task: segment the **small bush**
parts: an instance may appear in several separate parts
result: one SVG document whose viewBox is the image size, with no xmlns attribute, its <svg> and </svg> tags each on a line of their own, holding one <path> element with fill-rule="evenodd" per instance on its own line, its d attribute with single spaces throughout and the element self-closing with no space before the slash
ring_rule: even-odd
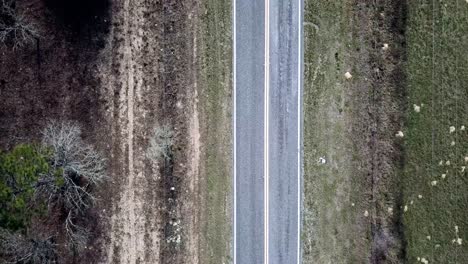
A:
<svg viewBox="0 0 468 264">
<path fill-rule="evenodd" d="M 149 146 L 147 153 L 148 158 L 155 160 L 157 160 L 162 157 L 167 160 L 171 159 L 172 153 L 172 147 L 174 143 L 174 133 L 172 129 L 167 125 L 159 127 L 155 127 L 154 132 L 153 130 L 153 135 L 150 139 Z"/>
<path fill-rule="evenodd" d="M 27 20 L 24 15 L 17 12 L 15 6 L 16 8 L 16 2 L 13 0 L 1 0 L 0 7 L 0 42 L 4 44 L 9 44 L 15 49 L 23 46 L 32 42 L 39 37 L 39 33 L 34 24 Z"/>
<path fill-rule="evenodd" d="M 57 263 L 57 258 L 56 245 L 51 236 L 45 239 L 35 238 L 29 238 L 17 233 L 11 233 L 5 229 L 0 229 L 0 248 L 1 256 L 0 260 L 7 262 L 5 263 L 26 264 L 33 264 L 37 263 L 46 264 L 52 264 Z"/>
</svg>

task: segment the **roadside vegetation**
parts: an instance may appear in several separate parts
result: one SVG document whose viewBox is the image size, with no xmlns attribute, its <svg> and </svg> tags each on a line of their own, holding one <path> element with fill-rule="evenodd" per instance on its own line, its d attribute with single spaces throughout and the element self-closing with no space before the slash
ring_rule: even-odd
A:
<svg viewBox="0 0 468 264">
<path fill-rule="evenodd" d="M 76 254 L 82 251 L 88 243 L 88 232 L 86 226 L 88 216 L 87 211 L 93 206 L 95 198 L 92 191 L 104 180 L 105 161 L 93 148 L 82 140 L 79 126 L 73 123 L 65 122 L 52 122 L 44 130 L 41 144 L 22 144 L 18 145 L 8 152 L 0 153 L 0 198 L 2 202 L 0 206 L 0 260 L 13 263 L 57 263 L 60 249 L 65 249 Z M 57 228 L 47 229 L 48 224 L 56 225 Z"/>
<path fill-rule="evenodd" d="M 200 85 L 198 89 L 199 101 L 201 141 L 200 192 L 202 204 L 201 218 L 201 239 L 199 247 L 200 253 L 199 263 L 229 263 L 231 259 L 231 202 L 232 188 L 231 151 L 232 147 L 231 138 L 231 107 L 232 71 L 231 60 L 232 56 L 231 37 L 231 0 L 203 0 L 201 7 L 201 19 L 199 27 L 200 66 L 201 76 Z"/>
<path fill-rule="evenodd" d="M 407 29 L 408 57 L 406 72 L 408 79 L 408 108 L 406 112 L 406 125 L 404 131 L 405 164 L 402 175 L 404 184 L 404 208 L 408 208 L 404 215 L 404 227 L 407 244 L 406 250 L 408 263 L 415 263 L 423 258 L 430 263 L 466 263 L 468 256 L 468 217 L 467 213 L 468 199 L 468 159 L 468 76 L 468 57 L 466 53 L 468 46 L 468 3 L 464 1 L 408 1 L 408 25 Z"/>
<path fill-rule="evenodd" d="M 368 2 L 346 1 L 307 1 L 305 13 L 305 48 L 304 143 L 304 178 L 303 257 L 305 263 L 398 263 L 403 256 L 401 224 L 401 181 L 398 175 L 401 158 L 401 139 L 395 136 L 401 128 L 402 114 L 405 109 L 405 77 L 401 70 L 404 61 L 405 5 L 391 1 Z"/>
<path fill-rule="evenodd" d="M 357 226 L 356 222 L 367 207 L 366 197 L 358 194 L 365 192 L 364 187 L 365 179 L 353 177 L 353 147 L 347 127 L 346 117 L 350 107 L 346 99 L 348 93 L 344 73 L 349 70 L 351 60 L 349 52 L 356 49 L 349 36 L 351 29 L 351 11 L 347 1 L 306 1 L 304 17 L 305 44 L 304 65 L 305 72 L 304 81 L 304 192 L 302 241 L 303 241 L 303 263 L 364 263 L 358 256 L 366 251 L 368 244 Z M 360 251 L 356 250 L 359 244 Z"/>
<path fill-rule="evenodd" d="M 468 156 L 467 107 L 468 95 L 468 58 L 465 53 L 468 46 L 468 4 L 464 1 L 441 2 L 437 1 L 382 1 L 369 3 L 349 1 L 306 1 L 305 22 L 304 166 L 303 255 L 304 263 L 464 263 L 468 256 L 467 243 L 468 180 L 467 176 Z"/>
</svg>

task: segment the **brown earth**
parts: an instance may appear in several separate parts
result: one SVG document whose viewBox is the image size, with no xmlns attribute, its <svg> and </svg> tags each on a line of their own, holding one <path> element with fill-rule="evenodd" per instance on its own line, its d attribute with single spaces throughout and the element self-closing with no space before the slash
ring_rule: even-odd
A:
<svg viewBox="0 0 468 264">
<path fill-rule="evenodd" d="M 108 160 L 109 179 L 98 191 L 99 201 L 89 216 L 88 227 L 94 233 L 87 250 L 78 257 L 62 254 L 61 263 L 198 263 L 198 218 L 203 217 L 197 210 L 201 202 L 197 195 L 200 157 L 200 138 L 197 103 L 197 38 L 195 28 L 198 22 L 199 3 L 195 0 L 135 1 L 130 0 L 82 2 L 91 6 L 66 8 L 58 1 L 19 1 L 19 7 L 38 25 L 42 36 L 36 43 L 14 51 L 6 47 L 1 47 L 0 72 L 0 148 L 7 149 L 18 143 L 39 139 L 41 130 L 49 119 L 77 120 L 83 128 L 85 140 L 95 144 Z M 156 125 L 169 125 L 176 133 L 172 162 L 151 161 L 146 155 L 146 148 L 153 129 Z M 172 238 L 179 236 L 181 243 L 174 243 Z"/>
</svg>

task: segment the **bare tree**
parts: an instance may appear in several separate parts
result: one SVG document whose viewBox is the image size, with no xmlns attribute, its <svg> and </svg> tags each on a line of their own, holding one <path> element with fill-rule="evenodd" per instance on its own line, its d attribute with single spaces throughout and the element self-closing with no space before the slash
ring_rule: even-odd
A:
<svg viewBox="0 0 468 264">
<path fill-rule="evenodd" d="M 18 233 L 12 233 L 4 229 L 0 229 L 0 249 L 1 255 L 0 260 L 5 261 L 5 263 L 24 264 L 34 264 L 38 263 L 45 264 L 52 264 L 57 263 L 57 256 L 56 245 L 54 242 L 52 237 L 48 237 L 44 239 L 36 238 L 29 238 Z"/>
<path fill-rule="evenodd" d="M 49 173 L 41 177 L 36 193 L 47 200 L 49 207 L 58 207 L 66 211 L 67 215 L 65 222 L 65 228 L 69 239 L 75 247 L 86 243 L 86 230 L 75 223 L 76 218 L 83 215 L 87 209 L 93 205 L 95 198 L 92 192 L 93 188 L 104 180 L 105 176 L 105 161 L 93 147 L 82 140 L 80 127 L 76 123 L 70 122 L 51 122 L 43 132 L 43 138 L 42 142 L 45 147 L 45 152 L 51 152 L 51 169 Z"/>
<path fill-rule="evenodd" d="M 21 14 L 16 11 L 16 0 L 1 0 L 0 7 L 0 42 L 3 43 L 11 42 L 14 49 L 26 45 L 24 44 L 32 43 L 35 39 L 39 37 L 39 33 L 34 24 L 29 21 L 25 18 L 24 14 Z"/>
<path fill-rule="evenodd" d="M 162 157 L 166 159 L 170 159 L 172 152 L 172 147 L 174 143 L 174 133 L 172 129 L 167 125 L 162 125 L 164 126 L 159 126 L 155 127 L 153 131 L 153 135 L 150 139 L 149 143 L 149 147 L 147 151 L 147 156 L 152 159 L 156 160 Z"/>
</svg>

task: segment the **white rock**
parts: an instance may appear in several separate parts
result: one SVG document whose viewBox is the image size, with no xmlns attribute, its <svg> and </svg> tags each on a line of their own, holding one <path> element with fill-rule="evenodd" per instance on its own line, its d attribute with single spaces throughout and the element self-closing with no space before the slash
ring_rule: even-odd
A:
<svg viewBox="0 0 468 264">
<path fill-rule="evenodd" d="M 419 113 L 420 111 L 420 106 L 419 106 L 415 104 L 413 106 L 415 112 Z"/>
<path fill-rule="evenodd" d="M 454 126 L 450 126 L 449 131 L 451 133 L 455 132 L 455 127 Z"/>
<path fill-rule="evenodd" d="M 465 126 L 463 124 L 460 128 L 461 131 L 464 131 L 465 130 Z"/>
<path fill-rule="evenodd" d="M 421 194 L 417 196 L 419 197 L 417 198 L 422 199 L 423 196 Z"/>
<path fill-rule="evenodd" d="M 432 186 L 436 186 L 437 185 L 437 181 L 432 181 L 431 184 Z"/>
<path fill-rule="evenodd" d="M 443 179 L 447 178 L 446 177 L 446 174 L 442 174 L 441 177 Z"/>
<path fill-rule="evenodd" d="M 367 217 L 369 216 L 369 214 L 367 210 L 364 212 L 364 216 Z"/>
<path fill-rule="evenodd" d="M 408 210 L 408 206 L 406 205 L 405 204 L 403 211 L 406 212 Z"/>
<path fill-rule="evenodd" d="M 351 79 L 352 77 L 353 76 L 349 73 L 351 72 L 346 72 L 344 75 L 346 79 Z"/>
<path fill-rule="evenodd" d="M 388 43 L 384 43 L 382 49 L 382 50 L 386 51 L 384 50 L 388 50 L 389 47 Z"/>
<path fill-rule="evenodd" d="M 404 137 L 404 133 L 402 131 L 398 131 L 395 135 L 396 137 L 403 138 Z"/>
</svg>

